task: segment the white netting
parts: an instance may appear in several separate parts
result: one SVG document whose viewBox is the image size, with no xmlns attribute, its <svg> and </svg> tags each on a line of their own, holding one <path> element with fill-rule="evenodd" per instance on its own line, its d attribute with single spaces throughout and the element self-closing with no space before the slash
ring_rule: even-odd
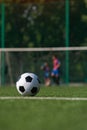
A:
<svg viewBox="0 0 87 130">
<path fill-rule="evenodd" d="M 44 78 L 43 73 L 44 73 L 40 68 L 42 64 L 46 61 L 48 62 L 50 67 L 50 72 L 52 69 L 52 55 L 55 54 L 57 55 L 61 63 L 60 73 L 61 77 L 61 83 L 66 83 L 66 81 L 67 79 L 69 83 L 72 82 L 87 82 L 87 47 L 66 47 L 68 48 L 62 47 L 57 48 L 53 47 L 55 48 L 4 48 L 0 49 L 0 68 L 1 78 L 0 78 L 2 81 L 3 79 L 5 84 L 14 84 L 16 81 L 19 75 L 25 72 L 33 72 L 37 74 L 41 79 L 42 83 L 44 82 Z"/>
</svg>

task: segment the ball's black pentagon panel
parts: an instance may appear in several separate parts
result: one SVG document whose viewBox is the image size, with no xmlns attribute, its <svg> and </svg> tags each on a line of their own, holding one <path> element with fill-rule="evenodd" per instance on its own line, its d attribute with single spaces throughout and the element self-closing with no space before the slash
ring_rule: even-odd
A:
<svg viewBox="0 0 87 130">
<path fill-rule="evenodd" d="M 31 91 L 33 94 L 37 93 L 38 90 L 37 87 L 33 87 L 31 90 Z"/>
<path fill-rule="evenodd" d="M 32 80 L 33 78 L 29 76 L 28 76 L 25 78 L 26 82 L 32 82 Z"/>
<path fill-rule="evenodd" d="M 19 90 L 23 93 L 25 92 L 25 90 L 24 86 L 19 86 Z"/>
<path fill-rule="evenodd" d="M 40 78 L 37 78 L 38 82 L 40 83 L 42 82 L 38 79 Z"/>
</svg>

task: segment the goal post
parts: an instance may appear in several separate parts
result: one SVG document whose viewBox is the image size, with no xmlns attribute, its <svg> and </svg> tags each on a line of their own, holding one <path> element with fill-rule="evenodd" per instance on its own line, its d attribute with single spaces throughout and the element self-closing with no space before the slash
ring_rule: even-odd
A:
<svg viewBox="0 0 87 130">
<path fill-rule="evenodd" d="M 35 48 L 0 48 L 0 52 L 29 52 L 27 51 L 32 52 L 36 51 L 34 52 L 41 51 L 83 51 L 87 50 L 87 46 L 81 46 L 79 47 L 47 47 L 41 48 L 43 47 Z"/>
<path fill-rule="evenodd" d="M 61 83 L 61 84 L 65 84 L 67 83 L 66 78 L 66 74 L 67 76 L 68 75 L 69 79 L 68 85 L 70 83 L 83 83 L 87 82 L 87 68 L 86 70 L 87 62 L 86 64 L 87 59 L 86 54 L 87 56 L 87 47 L 83 46 L 85 47 L 53 47 L 45 48 L 0 48 L 0 65 L 3 65 L 2 64 L 3 60 L 1 57 L 2 52 L 4 53 L 4 68 L 6 69 L 2 69 L 3 67 L 1 66 L 0 67 L 0 72 L 3 71 L 5 77 L 3 77 L 2 73 L 0 73 L 1 80 L 4 79 L 4 84 L 11 84 L 11 85 L 15 84 L 16 81 L 18 77 L 21 73 L 28 72 L 33 72 L 40 76 L 42 83 L 44 83 L 44 79 L 43 72 L 40 68 L 42 64 L 46 61 L 49 63 L 50 67 L 50 73 L 52 69 L 52 55 L 55 54 L 57 55 L 61 63 L 60 75 Z M 69 61 L 68 66 L 69 64 L 68 72 L 69 72 L 67 75 L 66 57 L 66 51 L 68 51 L 69 55 Z M 1 81 L 0 80 L 0 85 L 1 83 Z"/>
</svg>

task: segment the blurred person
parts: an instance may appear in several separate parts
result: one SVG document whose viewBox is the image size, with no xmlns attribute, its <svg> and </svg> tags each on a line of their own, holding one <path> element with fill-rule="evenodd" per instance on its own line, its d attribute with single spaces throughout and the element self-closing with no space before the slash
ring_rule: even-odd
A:
<svg viewBox="0 0 87 130">
<path fill-rule="evenodd" d="M 60 67 L 60 62 L 55 54 L 54 56 L 53 54 L 52 58 L 53 68 L 51 74 L 51 76 L 53 80 L 53 82 L 57 84 L 58 86 L 60 83 L 60 75 L 59 71 Z"/>
<path fill-rule="evenodd" d="M 44 77 L 45 85 L 48 86 L 49 86 L 51 81 L 50 80 L 50 68 L 47 62 L 45 62 L 41 67 L 41 68 L 44 72 Z"/>
</svg>

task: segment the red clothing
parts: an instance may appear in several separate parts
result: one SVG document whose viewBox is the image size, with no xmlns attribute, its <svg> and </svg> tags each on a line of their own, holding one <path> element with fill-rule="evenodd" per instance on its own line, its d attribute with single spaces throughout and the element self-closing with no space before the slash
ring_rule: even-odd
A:
<svg viewBox="0 0 87 130">
<path fill-rule="evenodd" d="M 58 69 L 58 66 L 59 62 L 57 58 L 53 60 L 53 69 L 56 70 Z"/>
</svg>

